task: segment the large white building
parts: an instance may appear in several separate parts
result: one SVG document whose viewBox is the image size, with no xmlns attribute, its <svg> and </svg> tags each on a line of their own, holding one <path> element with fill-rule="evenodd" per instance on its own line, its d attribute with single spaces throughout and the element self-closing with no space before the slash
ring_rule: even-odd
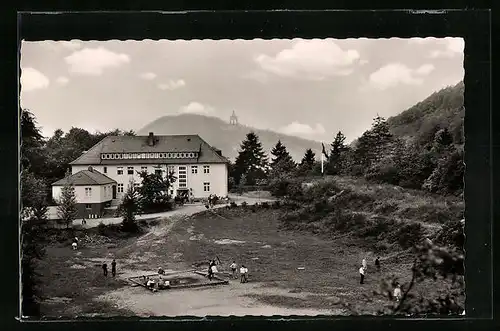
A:
<svg viewBox="0 0 500 331">
<path fill-rule="evenodd" d="M 189 195 L 195 198 L 203 198 L 213 194 L 220 196 L 228 196 L 228 160 L 222 155 L 221 151 L 212 147 L 198 135 L 163 135 L 155 136 L 151 131 L 148 136 L 108 136 L 70 163 L 72 175 L 91 167 L 115 181 L 111 187 L 112 200 L 120 200 L 132 179 L 134 183 L 139 184 L 141 179 L 138 173 L 143 171 L 160 173 L 164 176 L 169 172 L 173 172 L 177 178 L 169 192 L 172 196 Z"/>
</svg>

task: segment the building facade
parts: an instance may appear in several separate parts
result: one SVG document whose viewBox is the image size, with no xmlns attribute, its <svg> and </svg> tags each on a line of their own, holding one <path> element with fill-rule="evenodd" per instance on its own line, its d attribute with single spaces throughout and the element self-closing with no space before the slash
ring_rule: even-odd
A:
<svg viewBox="0 0 500 331">
<path fill-rule="evenodd" d="M 117 183 L 112 179 L 96 170 L 92 167 L 88 167 L 85 169 L 80 170 L 75 173 L 52 184 L 52 195 L 55 201 L 59 201 L 64 186 L 70 184 L 74 187 L 76 202 L 77 202 L 78 216 L 88 218 L 96 218 L 102 216 L 106 207 L 110 205 L 113 197 L 113 188 Z"/>
<path fill-rule="evenodd" d="M 91 166 L 92 168 L 107 176 L 116 182 L 111 191 L 112 200 L 116 202 L 122 198 L 129 184 L 139 185 L 141 181 L 139 173 L 145 171 L 149 173 L 158 173 L 165 177 L 170 171 L 178 179 L 171 185 L 169 194 L 173 196 L 190 196 L 194 198 L 204 198 L 212 194 L 220 196 L 228 196 L 228 160 L 222 156 L 221 151 L 212 147 L 197 135 L 167 135 L 155 136 L 152 132 L 147 136 L 108 136 L 84 153 L 77 159 L 70 163 L 73 175 Z"/>
</svg>

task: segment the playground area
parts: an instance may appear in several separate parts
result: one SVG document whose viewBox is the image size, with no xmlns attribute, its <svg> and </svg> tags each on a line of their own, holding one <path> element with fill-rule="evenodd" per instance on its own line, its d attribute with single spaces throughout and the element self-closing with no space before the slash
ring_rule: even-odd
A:
<svg viewBox="0 0 500 331">
<path fill-rule="evenodd" d="M 43 275 L 42 288 L 45 298 L 42 304 L 42 315 L 49 317 L 143 316 L 199 316 L 214 315 L 227 316 L 264 315 L 347 315 L 346 305 L 357 306 L 357 310 L 369 314 L 388 303 L 385 299 L 372 296 L 374 291 L 379 289 L 380 281 L 386 277 L 396 275 L 402 282 L 411 279 L 411 259 L 397 251 L 383 254 L 381 271 L 377 271 L 373 264 L 376 255 L 351 238 L 328 238 L 305 232 L 283 230 L 278 220 L 279 210 L 267 209 L 252 210 L 243 208 L 229 209 L 222 208 L 190 215 L 177 215 L 161 218 L 142 235 L 128 238 L 108 238 L 104 241 L 94 240 L 95 244 L 83 244 L 76 251 L 64 244 L 50 244 L 38 271 Z M 114 258 L 117 263 L 116 277 L 104 276 L 101 267 L 104 263 L 110 263 Z M 368 261 L 365 283 L 360 286 L 358 271 L 362 258 Z M 211 280 L 206 277 L 209 260 L 217 261 L 217 272 Z M 248 282 L 239 282 L 239 267 L 245 265 L 248 269 Z M 426 294 L 429 290 L 428 283 L 417 289 Z M 97 229 L 87 229 L 88 235 L 97 236 Z M 232 274 L 231 263 L 238 265 L 236 275 Z M 148 277 L 155 282 L 153 287 L 147 285 Z M 161 289 L 157 285 L 161 282 L 169 284 Z M 364 301 L 366 296 L 373 297 L 369 302 Z M 163 274 L 157 273 L 160 267 L 164 270 Z"/>
</svg>

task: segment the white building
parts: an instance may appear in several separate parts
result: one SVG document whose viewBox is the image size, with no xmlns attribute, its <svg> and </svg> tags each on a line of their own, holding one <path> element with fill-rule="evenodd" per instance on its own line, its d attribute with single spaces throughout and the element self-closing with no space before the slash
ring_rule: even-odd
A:
<svg viewBox="0 0 500 331">
<path fill-rule="evenodd" d="M 172 196 L 188 195 L 191 193 L 194 198 L 208 197 L 211 193 L 220 196 L 228 196 L 228 159 L 222 156 L 221 151 L 212 147 L 197 135 L 167 135 L 155 136 L 151 131 L 148 136 L 108 136 L 70 163 L 73 174 L 86 169 L 90 166 L 115 181 L 117 185 L 112 185 L 112 200 L 121 199 L 131 180 L 138 185 L 141 180 L 139 173 L 143 171 L 161 173 L 164 177 L 168 172 L 173 172 L 177 178 L 169 192 Z"/>
<path fill-rule="evenodd" d="M 79 171 L 52 184 L 52 196 L 57 202 L 60 198 L 62 189 L 66 184 L 71 184 L 74 188 L 79 217 L 84 217 L 88 218 L 93 217 L 97 217 L 102 215 L 106 206 L 110 204 L 112 200 L 113 188 L 117 184 L 116 181 L 101 173 L 89 166 L 87 169 Z"/>
</svg>

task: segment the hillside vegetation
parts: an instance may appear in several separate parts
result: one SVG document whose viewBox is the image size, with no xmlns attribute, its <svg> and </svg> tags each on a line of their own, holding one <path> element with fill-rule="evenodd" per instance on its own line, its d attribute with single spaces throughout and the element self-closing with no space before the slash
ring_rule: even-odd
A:
<svg viewBox="0 0 500 331">
<path fill-rule="evenodd" d="M 463 134 L 464 136 L 463 123 L 465 113 L 464 102 L 464 83 L 460 82 L 454 86 L 447 87 L 434 93 L 424 100 L 395 116 L 388 118 L 388 122 L 391 133 L 395 136 L 407 139 L 415 140 L 422 144 L 433 138 L 436 132 L 440 129 L 446 129 L 452 134 L 454 144 L 464 144 Z"/>
<path fill-rule="evenodd" d="M 306 149 L 320 150 L 321 146 L 319 142 L 304 139 L 267 130 L 261 130 L 242 125 L 232 125 L 218 118 L 192 114 L 183 114 L 175 116 L 165 116 L 155 120 L 137 132 L 138 134 L 147 135 L 149 131 L 158 134 L 191 134 L 194 132 L 198 134 L 211 145 L 221 150 L 224 155 L 233 161 L 238 154 L 239 144 L 245 137 L 245 135 L 251 131 L 255 132 L 259 137 L 264 150 L 269 152 L 274 145 L 279 140 L 286 145 L 292 157 L 297 161 L 301 159 Z"/>
</svg>

